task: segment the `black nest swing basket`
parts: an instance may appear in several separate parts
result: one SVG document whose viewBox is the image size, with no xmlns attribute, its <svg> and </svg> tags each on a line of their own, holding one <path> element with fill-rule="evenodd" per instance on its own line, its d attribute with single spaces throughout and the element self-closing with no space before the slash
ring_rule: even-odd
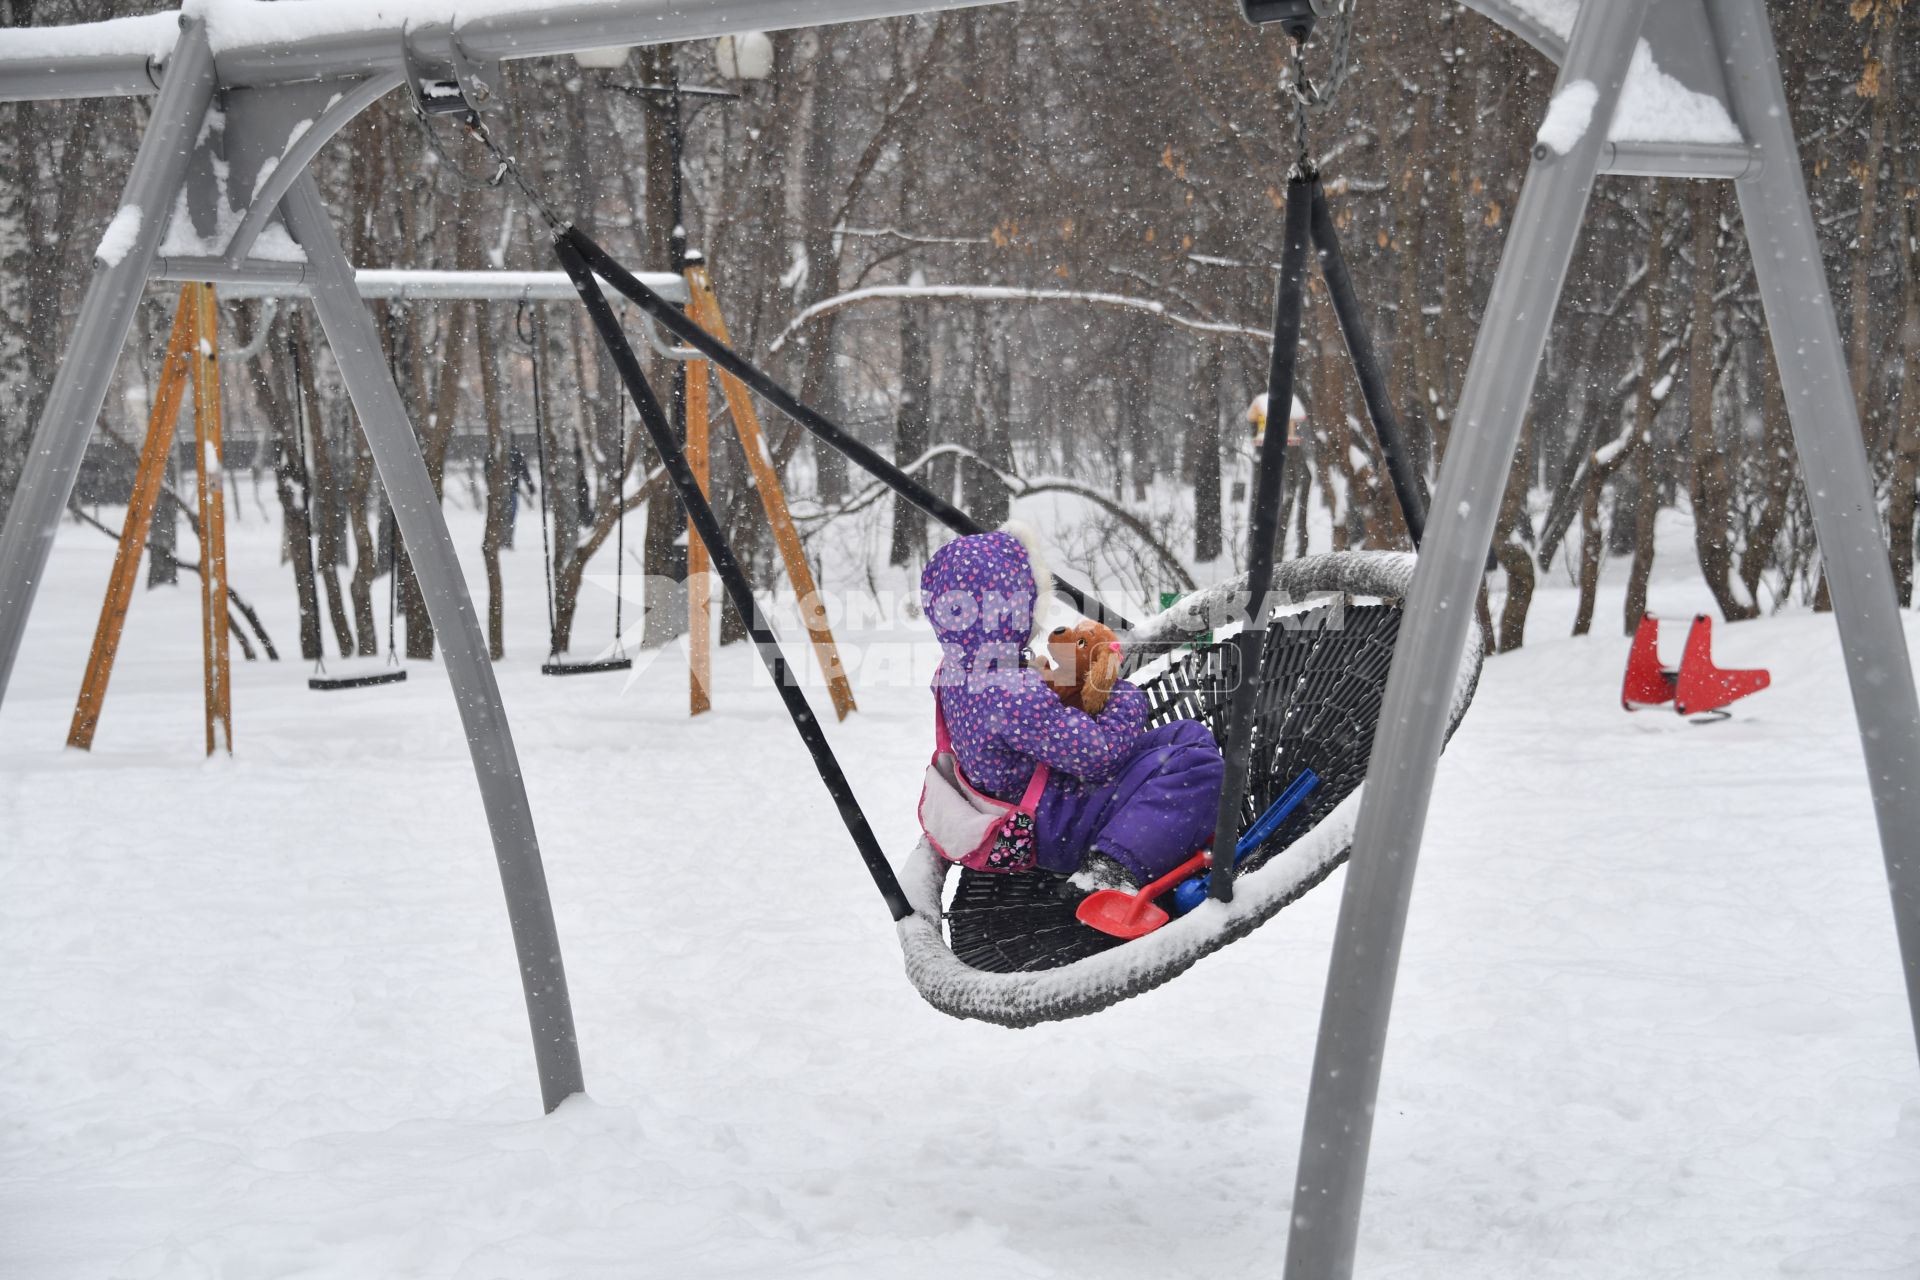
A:
<svg viewBox="0 0 1920 1280">
<path fill-rule="evenodd" d="M 1249 875 L 1322 821 L 1364 781 L 1401 615 L 1399 601 L 1349 602 L 1343 600 L 1284 616 L 1267 632 L 1258 678 L 1248 780 L 1240 817 L 1243 831 L 1305 770 L 1310 768 L 1321 781 L 1269 840 L 1240 863 L 1239 875 Z M 995 875 L 963 869 L 945 913 L 950 950 L 964 965 L 991 974 L 1058 968 L 1122 945 L 1122 941 L 1081 924 L 1061 890 L 1064 877 L 1041 871 Z M 1199 720 L 1225 742 L 1228 702 L 1239 681 L 1238 648 L 1229 640 L 1175 654 L 1162 671 L 1141 683 L 1154 725 L 1180 719 Z M 1314 883 L 1338 864 L 1329 863 Z"/>
<path fill-rule="evenodd" d="M 1061 892 L 1064 877 L 1041 871 L 996 875 L 952 868 L 922 840 L 899 873 L 916 913 L 896 924 L 909 977 L 923 998 L 944 1013 L 1015 1028 L 1091 1014 L 1165 984 L 1206 956 L 1246 936 L 1328 877 L 1346 859 L 1416 558 L 1401 552 L 1348 552 L 1300 558 L 1278 567 L 1273 578 L 1276 593 L 1307 606 L 1284 609 L 1262 636 L 1247 739 L 1248 775 L 1235 826 L 1242 830 L 1308 768 L 1320 781 L 1281 826 L 1239 865 L 1230 902 L 1211 902 L 1145 936 L 1125 943 L 1082 924 Z M 1244 687 L 1238 638 L 1165 652 L 1182 631 L 1181 618 L 1245 590 L 1245 577 L 1198 593 L 1128 636 L 1128 659 L 1152 671 L 1138 680 L 1154 723 L 1183 718 L 1201 721 L 1226 742 L 1235 693 Z M 1473 696 L 1483 656 L 1475 632 L 1447 691 L 1449 735 L 1458 727 Z"/>
</svg>

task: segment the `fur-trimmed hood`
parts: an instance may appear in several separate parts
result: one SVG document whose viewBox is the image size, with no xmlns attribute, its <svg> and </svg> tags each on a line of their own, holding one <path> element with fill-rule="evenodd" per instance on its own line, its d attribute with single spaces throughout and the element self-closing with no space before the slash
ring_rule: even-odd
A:
<svg viewBox="0 0 1920 1280">
<path fill-rule="evenodd" d="M 1012 524 L 1005 530 L 958 538 L 939 549 L 928 562 L 921 579 L 923 608 L 938 638 L 951 655 L 965 660 L 970 668 L 989 646 L 1025 651 L 1044 626 L 1051 578 L 1039 556 L 1037 540 L 1026 528 Z"/>
</svg>

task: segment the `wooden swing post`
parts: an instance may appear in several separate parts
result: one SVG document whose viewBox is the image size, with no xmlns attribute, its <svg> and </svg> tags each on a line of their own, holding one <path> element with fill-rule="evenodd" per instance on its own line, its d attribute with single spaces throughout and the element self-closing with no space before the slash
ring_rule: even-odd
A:
<svg viewBox="0 0 1920 1280">
<path fill-rule="evenodd" d="M 202 628 L 207 754 L 224 744 L 231 754 L 231 721 L 225 549 L 215 292 L 211 285 L 188 283 L 182 287 L 123 527 L 67 741 L 69 747 L 90 751 L 103 707 L 145 545 L 158 504 L 180 410 L 189 383 L 194 387 L 197 484 L 201 536 Z"/>
<path fill-rule="evenodd" d="M 817 657 L 826 676 L 837 719 L 842 720 L 857 707 L 807 558 L 766 445 L 748 387 L 721 369 L 718 375 L 731 416 Z M 689 528 L 689 590 L 695 715 L 704 709 L 704 678 L 709 670 L 706 589 L 703 575 L 707 552 Z M 704 490 L 707 472 L 707 380 L 711 375 L 708 361 L 691 361 L 689 369 L 688 453 Z M 692 320 L 723 343 L 732 343 L 705 267 L 696 263 L 685 270 Z M 693 453 L 697 429 L 701 453 Z"/>
<path fill-rule="evenodd" d="M 213 285 L 188 286 L 194 297 L 196 328 L 191 364 L 193 373 L 197 487 L 201 537 L 202 634 L 206 751 L 210 757 L 221 747 L 232 753 L 230 689 L 230 654 L 227 619 L 227 561 L 224 531 L 224 469 L 222 459 L 221 385 L 218 361 L 218 318 Z"/>
<path fill-rule="evenodd" d="M 711 604 L 709 551 L 688 521 L 688 571 L 690 694 L 690 715 L 696 716 L 711 709 L 710 689 L 711 669 Z M 710 370 L 705 361 L 690 361 L 686 369 L 686 451 L 688 462 L 703 496 L 710 492 L 709 410 Z"/>
</svg>

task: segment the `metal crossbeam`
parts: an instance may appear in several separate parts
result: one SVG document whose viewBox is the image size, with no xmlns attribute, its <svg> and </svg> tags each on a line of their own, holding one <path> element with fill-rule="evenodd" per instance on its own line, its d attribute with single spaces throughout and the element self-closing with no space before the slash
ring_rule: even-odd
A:
<svg viewBox="0 0 1920 1280">
<path fill-rule="evenodd" d="M 550 271 L 436 270 L 362 268 L 354 272 L 357 293 L 365 300 L 405 300 L 560 301 L 577 302 L 577 294 L 563 273 Z M 221 295 L 230 300 L 306 297 L 310 291 L 305 264 L 250 261 L 232 269 L 216 258 L 158 258 L 150 278 L 157 282 L 209 282 L 219 285 Z M 670 302 L 685 306 L 691 300 L 684 278 L 670 272 L 643 272 L 637 277 Z"/>
<path fill-rule="evenodd" d="M 220 82 L 227 88 L 256 88 L 405 72 L 404 41 L 423 35 L 423 24 L 441 19 L 433 35 L 444 50 L 456 36 L 464 57 L 482 62 L 562 55 L 596 48 L 690 41 L 750 31 L 772 31 L 901 16 L 1001 3 L 1005 0 L 787 0 L 613 0 L 544 6 L 536 3 L 448 25 L 443 19 L 457 17 L 458 5 L 388 5 L 384 22 L 356 29 L 321 3 L 270 7 L 266 0 L 209 0 L 197 9 L 211 29 Z M 125 25 L 100 23 L 69 27 L 71 53 L 47 55 L 42 30 L 17 36 L 0 31 L 0 102 L 155 93 L 162 78 L 151 46 L 153 37 L 129 38 Z"/>
</svg>

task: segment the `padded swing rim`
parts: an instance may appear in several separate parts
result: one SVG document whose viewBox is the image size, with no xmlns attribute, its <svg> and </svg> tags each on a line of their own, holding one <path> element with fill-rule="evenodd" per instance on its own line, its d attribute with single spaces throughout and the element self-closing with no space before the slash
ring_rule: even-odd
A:
<svg viewBox="0 0 1920 1280">
<path fill-rule="evenodd" d="M 1347 857 L 1365 786 L 1363 782 L 1312 829 L 1254 871 L 1236 879 L 1233 902 L 1210 901 L 1142 938 L 1055 969 L 994 974 L 963 964 L 948 946 L 941 927 L 942 891 L 951 867 L 922 840 L 903 863 L 899 877 L 915 913 L 896 924 L 909 979 L 929 1005 L 951 1015 L 1017 1029 L 1095 1013 L 1168 982 L 1208 955 L 1249 934 L 1329 876 Z M 1326 592 L 1405 600 L 1417 557 L 1401 552 L 1354 552 L 1305 557 L 1276 567 L 1275 598 L 1295 600 Z M 1186 596 L 1126 637 L 1128 666 L 1157 651 L 1152 645 L 1189 636 L 1181 621 L 1208 616 L 1246 590 L 1245 574 Z M 1461 722 L 1476 689 L 1483 658 L 1481 638 L 1474 629 L 1458 669 L 1449 710 L 1448 738 Z"/>
</svg>

